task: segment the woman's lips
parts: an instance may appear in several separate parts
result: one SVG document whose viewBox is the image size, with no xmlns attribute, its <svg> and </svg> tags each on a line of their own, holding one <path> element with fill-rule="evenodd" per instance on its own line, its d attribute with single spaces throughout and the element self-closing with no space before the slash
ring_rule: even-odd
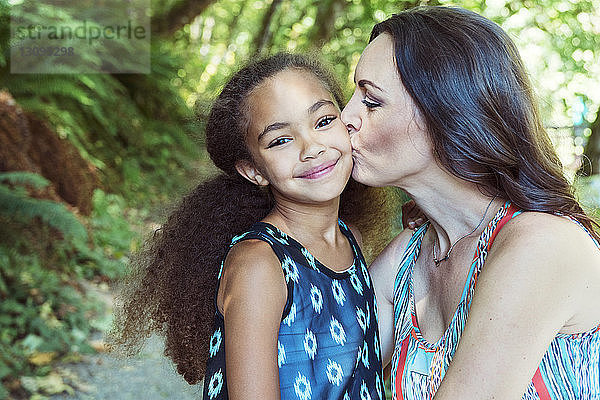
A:
<svg viewBox="0 0 600 400">
<path fill-rule="evenodd" d="M 310 179 L 317 179 L 327 174 L 332 171 L 336 164 L 338 160 L 327 162 L 315 167 L 310 169 L 300 174 L 297 178 Z"/>
</svg>

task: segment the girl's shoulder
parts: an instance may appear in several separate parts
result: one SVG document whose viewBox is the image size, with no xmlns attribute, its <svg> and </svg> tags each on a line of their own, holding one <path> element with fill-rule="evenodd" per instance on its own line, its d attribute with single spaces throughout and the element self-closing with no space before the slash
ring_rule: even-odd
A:
<svg viewBox="0 0 600 400">
<path fill-rule="evenodd" d="M 351 232 L 355 239 L 358 245 L 362 248 L 363 246 L 363 240 L 362 235 L 359 229 L 355 226 L 351 224 L 345 224 L 345 225 L 350 232 Z M 342 225 L 344 223 L 340 221 Z"/>
<path fill-rule="evenodd" d="M 247 279 L 251 279 L 252 275 L 265 276 L 263 275 L 283 276 L 279 259 L 268 242 L 258 239 L 252 238 L 235 243 L 228 252 L 224 262 L 224 267 L 223 280 L 228 276 L 234 275 L 237 277 L 241 276 Z"/>
<path fill-rule="evenodd" d="M 242 301 L 247 301 L 263 303 L 267 293 L 272 305 L 284 305 L 287 297 L 287 290 L 286 283 L 279 259 L 267 242 L 255 239 L 248 239 L 234 244 L 225 258 L 223 268 L 220 285 L 222 297 L 217 302 L 225 307 L 225 303 L 229 300 L 236 299 Z"/>
</svg>

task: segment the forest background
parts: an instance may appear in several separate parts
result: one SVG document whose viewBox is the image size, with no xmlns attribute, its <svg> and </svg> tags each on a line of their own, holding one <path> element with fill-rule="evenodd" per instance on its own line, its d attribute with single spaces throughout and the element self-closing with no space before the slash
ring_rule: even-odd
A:
<svg viewBox="0 0 600 400">
<path fill-rule="evenodd" d="M 55 365 L 102 349 L 90 339 L 92 333 L 110 326 L 110 317 L 92 294 L 94 286 L 109 286 L 124 275 L 130 254 L 140 247 L 144 237 L 163 222 L 167 211 L 192 187 L 215 172 L 203 147 L 203 128 L 210 105 L 227 77 L 247 60 L 278 51 L 313 52 L 329 64 L 341 82 L 348 99 L 353 88 L 352 73 L 373 25 L 394 13 L 421 4 L 461 6 L 480 13 L 500 24 L 516 40 L 538 95 L 544 122 L 565 166 L 565 172 L 575 182 L 580 199 L 597 218 L 600 203 L 600 11 L 596 0 L 385 1 L 381 0 L 150 0 L 151 27 L 150 74 L 23 74 L 10 72 L 10 10 L 24 0 L 0 0 L 0 398 L 43 398 L 51 389 L 41 383 L 55 374 Z M 34 1 L 30 17 L 42 24 L 51 16 L 65 23 L 78 23 L 68 14 Z M 89 3 L 92 18 L 95 9 L 93 1 Z"/>
</svg>

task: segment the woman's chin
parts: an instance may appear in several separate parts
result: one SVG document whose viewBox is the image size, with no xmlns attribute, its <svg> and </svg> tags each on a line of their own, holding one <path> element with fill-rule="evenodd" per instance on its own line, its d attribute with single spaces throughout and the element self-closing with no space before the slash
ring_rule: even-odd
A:
<svg viewBox="0 0 600 400">
<path fill-rule="evenodd" d="M 356 181 L 367 186 L 374 187 L 381 187 L 390 186 L 386 182 L 382 181 L 382 177 L 381 174 L 375 174 L 362 168 L 358 167 L 355 165 L 352 171 L 352 178 Z"/>
<path fill-rule="evenodd" d="M 362 168 L 358 167 L 355 165 L 352 171 L 352 178 L 356 181 L 362 184 L 369 186 L 376 186 L 374 185 L 373 184 L 373 179 L 368 179 L 371 178 L 369 174 L 365 174 Z"/>
</svg>

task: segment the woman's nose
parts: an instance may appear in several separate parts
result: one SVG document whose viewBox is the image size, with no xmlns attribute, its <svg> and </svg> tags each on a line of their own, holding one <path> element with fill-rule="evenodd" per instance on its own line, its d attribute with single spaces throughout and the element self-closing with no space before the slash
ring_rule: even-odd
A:
<svg viewBox="0 0 600 400">
<path fill-rule="evenodd" d="M 354 95 L 342 111 L 341 116 L 341 121 L 345 124 L 348 131 L 351 136 L 355 133 L 359 131 L 361 127 L 361 121 L 356 109 L 354 99 Z"/>
</svg>

